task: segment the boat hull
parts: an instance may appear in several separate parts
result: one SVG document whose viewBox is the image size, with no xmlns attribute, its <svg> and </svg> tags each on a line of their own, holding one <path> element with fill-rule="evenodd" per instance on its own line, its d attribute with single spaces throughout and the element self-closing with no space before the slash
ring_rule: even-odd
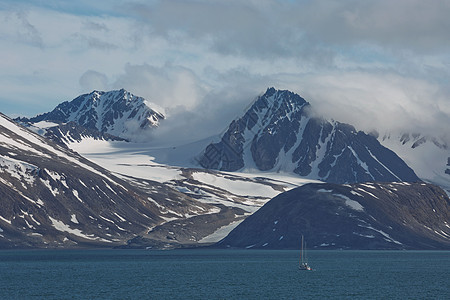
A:
<svg viewBox="0 0 450 300">
<path fill-rule="evenodd" d="M 303 264 L 299 266 L 299 270 L 303 270 L 312 271 L 312 269 L 309 265 L 305 264 Z"/>
</svg>

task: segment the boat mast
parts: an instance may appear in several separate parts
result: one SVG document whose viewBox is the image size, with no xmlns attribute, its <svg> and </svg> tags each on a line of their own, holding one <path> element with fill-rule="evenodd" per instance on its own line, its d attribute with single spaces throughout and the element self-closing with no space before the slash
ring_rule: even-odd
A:
<svg viewBox="0 0 450 300">
<path fill-rule="evenodd" d="M 304 249 L 303 248 L 304 238 L 302 234 L 301 245 L 300 259 L 300 263 L 299 261 L 300 267 L 303 263 L 303 253 Z"/>
<path fill-rule="evenodd" d="M 306 242 L 304 242 L 303 245 L 304 252 L 303 254 L 304 258 L 304 262 L 307 264 L 308 262 L 306 248 Z"/>
<path fill-rule="evenodd" d="M 304 241 L 304 237 L 302 234 L 301 243 L 301 249 L 300 254 L 299 269 L 302 270 L 307 270 L 311 271 L 312 269 L 308 264 L 307 260 L 306 249 L 306 244 Z"/>
</svg>

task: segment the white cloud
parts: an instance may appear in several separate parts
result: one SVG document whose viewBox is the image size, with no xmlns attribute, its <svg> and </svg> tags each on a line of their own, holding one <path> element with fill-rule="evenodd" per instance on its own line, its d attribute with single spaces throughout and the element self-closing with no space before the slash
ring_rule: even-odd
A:
<svg viewBox="0 0 450 300">
<path fill-rule="evenodd" d="M 167 64 L 161 67 L 151 66 L 147 64 L 139 65 L 135 65 L 127 64 L 124 71 L 113 84 L 113 88 L 124 88 L 133 92 L 166 109 L 168 114 L 173 109 L 191 110 L 196 107 L 203 97 L 206 92 L 207 88 L 192 70 L 184 67 Z"/>
<path fill-rule="evenodd" d="M 126 6 L 131 16 L 138 18 L 143 26 L 148 26 L 152 34 L 166 36 L 176 31 L 185 39 L 208 40 L 212 43 L 212 49 L 221 53 L 236 54 L 251 56 L 297 56 L 305 49 L 316 50 L 336 45 L 346 47 L 367 42 L 379 45 L 419 52 L 435 53 L 448 50 L 450 43 L 447 37 L 450 26 L 450 3 L 445 0 L 426 2 L 418 0 L 404 0 L 392 1 L 388 0 L 374 1 L 345 0 L 341 1 L 330 0 L 318 1 L 228 1 L 176 0 L 174 1 L 159 1 L 148 4 L 130 4 Z M 308 55 L 314 55 L 313 50 Z"/>
<path fill-rule="evenodd" d="M 185 0 L 163 1 L 93 1 L 69 2 L 54 0 L 37 5 L 32 1 L 26 2 L 6 1 L 7 5 L 0 6 L 0 104 L 4 113 L 34 115 L 52 109 L 61 102 L 92 90 L 124 88 L 164 108 L 172 119 L 173 125 L 162 128 L 161 132 L 194 132 L 198 136 L 212 134 L 226 126 L 231 119 L 241 114 L 251 100 L 270 86 L 297 91 L 322 112 L 341 121 L 352 123 L 365 129 L 377 126 L 411 128 L 446 131 L 450 124 L 449 52 L 450 2 L 443 0 L 428 1 L 410 0 L 389 1 L 325 0 L 321 1 L 235 0 L 227 1 Z"/>
<path fill-rule="evenodd" d="M 367 72 L 356 71 L 352 72 L 336 72 L 321 76 L 304 77 L 302 84 L 305 88 L 300 92 L 311 102 L 316 109 L 327 116 L 336 120 L 353 124 L 359 128 L 368 131 L 376 129 L 380 132 L 394 130 L 421 132 L 429 134 L 442 134 L 448 131 L 450 124 L 449 112 L 450 106 L 449 100 L 441 86 L 417 78 L 401 76 L 392 72 Z"/>
<path fill-rule="evenodd" d="M 80 77 L 79 82 L 79 83 L 83 90 L 91 91 L 93 90 L 97 90 L 101 91 L 109 89 L 108 88 L 108 80 L 106 75 L 102 73 L 94 71 L 95 70 L 88 70 Z"/>
</svg>

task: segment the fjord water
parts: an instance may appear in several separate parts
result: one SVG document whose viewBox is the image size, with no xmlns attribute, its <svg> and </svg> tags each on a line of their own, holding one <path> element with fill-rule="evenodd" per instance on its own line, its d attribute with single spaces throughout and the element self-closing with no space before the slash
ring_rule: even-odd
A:
<svg viewBox="0 0 450 300">
<path fill-rule="evenodd" d="M 211 250 L 197 249 L 191 250 L 151 251 L 141 250 L 72 250 L 0 251 L 0 299 L 300 299 L 304 298 L 363 299 L 450 299 L 449 283 L 450 273 L 450 251 L 309 251 L 308 256 L 314 271 L 298 271 L 298 251 L 256 250 Z"/>
</svg>

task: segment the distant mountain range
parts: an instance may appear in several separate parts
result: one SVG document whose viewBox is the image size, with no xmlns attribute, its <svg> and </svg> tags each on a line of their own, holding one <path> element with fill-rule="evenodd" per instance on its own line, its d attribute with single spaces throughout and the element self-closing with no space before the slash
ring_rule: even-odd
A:
<svg viewBox="0 0 450 300">
<path fill-rule="evenodd" d="M 298 95 L 288 91 L 276 90 L 270 87 L 262 96 L 258 97 L 251 107 L 242 117 L 231 122 L 227 130 L 223 135 L 220 142 L 210 144 L 205 150 L 200 160 L 200 164 L 205 168 L 216 169 L 226 171 L 236 171 L 243 168 L 256 168 L 262 171 L 276 171 L 293 172 L 301 176 L 328 182 L 341 183 L 376 181 L 420 181 L 414 172 L 392 151 L 381 145 L 376 138 L 361 131 L 357 131 L 353 126 L 335 121 L 329 121 L 315 115 L 312 111 L 311 105 Z"/>
<path fill-rule="evenodd" d="M 298 248 L 299 233 L 304 233 L 310 245 L 316 248 L 369 249 L 449 249 L 449 198 L 440 188 L 421 181 L 436 183 L 450 192 L 450 155 L 447 142 L 418 134 L 367 134 L 349 125 L 320 117 L 306 100 L 292 92 L 270 88 L 256 99 L 244 115 L 233 120 L 217 143 L 197 143 L 203 147 L 193 154 L 189 149 L 192 145 L 182 145 L 165 149 L 150 149 L 149 132 L 157 130 L 160 122 L 170 122 L 147 101 L 124 90 L 105 92 L 94 91 L 58 105 L 53 111 L 31 118 L 15 119 L 21 126 L 0 113 L 0 194 L 4 195 L 0 207 L 0 248 L 62 248 L 85 247 L 167 248 L 205 245 L 217 241 L 238 225 L 218 246 L 269 248 Z M 82 144 L 88 148 L 106 144 L 117 151 L 107 152 L 109 162 L 100 167 L 71 150 Z M 308 184 L 288 192 L 297 181 L 299 185 L 316 180 L 329 183 Z M 88 150 L 96 153 L 88 159 L 104 163 L 97 149 Z M 127 151 L 136 157 L 132 162 L 120 160 Z M 184 166 L 178 162 L 195 159 L 198 165 Z M 174 155 L 190 156 L 173 163 Z M 171 174 L 170 178 L 160 179 L 167 173 Z M 157 161 L 157 157 L 164 157 L 163 163 Z"/>
<path fill-rule="evenodd" d="M 199 164 L 204 168 L 225 171 L 250 170 L 295 173 L 302 177 L 337 183 L 376 181 L 416 181 L 420 179 L 440 185 L 450 192 L 450 176 L 446 162 L 450 156 L 448 143 L 444 140 L 419 134 L 396 134 L 390 133 L 382 135 L 366 134 L 350 125 L 322 118 L 315 113 L 313 108 L 305 99 L 291 92 L 269 88 L 265 93 L 258 97 L 243 116 L 232 121 L 219 142 L 215 142 L 206 147 L 198 159 Z M 100 139 L 104 140 L 147 141 L 149 131 L 157 130 L 161 121 L 168 122 L 163 114 L 150 107 L 151 103 L 122 89 L 114 91 L 104 92 L 95 91 L 62 103 L 50 112 L 30 118 L 19 118 L 15 120 L 62 145 L 80 142 L 86 138 Z"/>
</svg>

